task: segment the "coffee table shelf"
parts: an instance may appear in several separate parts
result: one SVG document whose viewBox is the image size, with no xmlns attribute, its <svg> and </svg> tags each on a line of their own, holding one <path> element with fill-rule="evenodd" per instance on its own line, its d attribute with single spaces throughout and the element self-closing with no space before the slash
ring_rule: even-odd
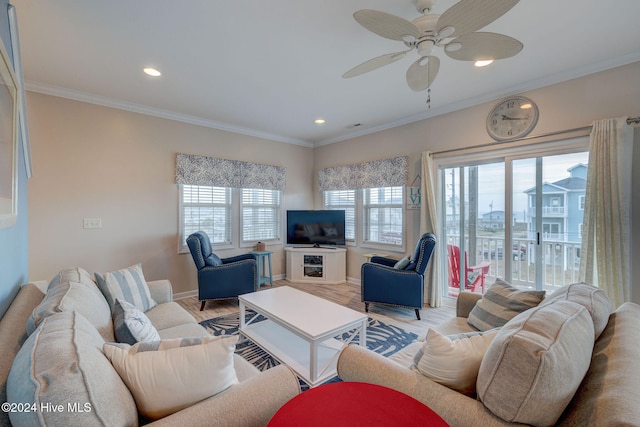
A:
<svg viewBox="0 0 640 427">
<path fill-rule="evenodd" d="M 251 340 L 281 362 L 291 367 L 299 377 L 313 387 L 320 384 L 336 375 L 336 366 L 339 353 L 344 346 L 353 341 L 357 342 L 362 346 L 366 346 L 366 330 L 367 316 L 363 314 L 307 293 L 284 286 L 239 296 L 240 308 L 240 334 Z M 258 313 L 249 320 L 244 321 L 247 307 Z M 347 334 L 347 339 L 343 342 L 334 338 L 342 334 Z M 258 314 L 264 316 L 268 320 L 256 321 Z"/>
</svg>

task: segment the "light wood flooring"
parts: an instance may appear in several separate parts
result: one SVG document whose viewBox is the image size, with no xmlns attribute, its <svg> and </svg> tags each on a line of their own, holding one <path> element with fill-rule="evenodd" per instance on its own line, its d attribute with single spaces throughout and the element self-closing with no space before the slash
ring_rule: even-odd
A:
<svg viewBox="0 0 640 427">
<path fill-rule="evenodd" d="M 415 333 L 421 337 L 426 335 L 428 328 L 435 326 L 455 316 L 455 303 L 445 297 L 442 307 L 434 308 L 426 306 L 421 310 L 421 320 L 417 320 L 413 309 L 395 307 L 376 304 L 370 304 L 368 315 L 380 321 L 400 327 L 407 331 Z M 360 299 L 360 287 L 346 283 L 336 285 L 318 284 L 307 284 L 295 283 L 284 280 L 274 281 L 274 286 L 290 286 L 347 307 L 365 314 L 364 304 Z M 195 295 L 176 301 L 195 317 L 198 322 L 233 313 L 237 313 L 239 309 L 237 299 L 207 302 L 203 311 L 199 311 L 200 303 Z M 262 285 L 261 290 L 269 289 L 270 285 Z"/>
</svg>

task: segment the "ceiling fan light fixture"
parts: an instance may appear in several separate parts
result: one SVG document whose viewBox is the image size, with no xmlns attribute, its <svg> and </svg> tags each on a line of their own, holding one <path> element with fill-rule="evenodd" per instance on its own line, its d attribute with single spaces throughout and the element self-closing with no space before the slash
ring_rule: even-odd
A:
<svg viewBox="0 0 640 427">
<path fill-rule="evenodd" d="M 326 123 L 326 120 L 321 118 L 318 118 L 314 120 L 314 123 L 317 125 L 322 125 Z"/>
<path fill-rule="evenodd" d="M 488 59 L 486 60 L 479 60 L 475 61 L 474 65 L 479 68 L 488 66 L 489 65 L 493 62 L 493 59 Z"/>
<path fill-rule="evenodd" d="M 445 47 L 445 51 L 448 52 L 455 52 L 461 49 L 462 48 L 462 44 L 461 43 L 453 42 L 448 44 Z"/>
<path fill-rule="evenodd" d="M 442 38 L 442 39 L 451 37 L 455 32 L 455 27 L 451 26 L 447 26 L 443 28 L 442 28 L 438 34 L 439 37 Z"/>
<path fill-rule="evenodd" d="M 408 34 L 401 36 L 401 40 L 405 43 L 410 44 L 414 42 L 415 42 L 416 38 L 412 35 Z"/>
<path fill-rule="evenodd" d="M 429 56 L 435 44 L 433 40 L 428 39 L 420 42 L 417 46 L 417 51 L 420 56 Z"/>
</svg>

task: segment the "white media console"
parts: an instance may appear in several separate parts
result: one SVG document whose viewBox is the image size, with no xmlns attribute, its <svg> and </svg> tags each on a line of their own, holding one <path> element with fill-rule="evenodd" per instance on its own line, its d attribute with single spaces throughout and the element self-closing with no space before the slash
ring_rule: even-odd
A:
<svg viewBox="0 0 640 427">
<path fill-rule="evenodd" d="M 300 247 L 285 247 L 286 257 L 286 279 L 294 282 L 309 283 L 339 284 L 346 281 L 346 248 Z"/>
</svg>

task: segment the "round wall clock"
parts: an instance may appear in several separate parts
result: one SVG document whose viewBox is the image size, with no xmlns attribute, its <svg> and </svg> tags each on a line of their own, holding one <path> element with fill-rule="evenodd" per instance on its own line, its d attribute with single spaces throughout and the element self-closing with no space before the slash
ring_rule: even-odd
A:
<svg viewBox="0 0 640 427">
<path fill-rule="evenodd" d="M 486 126 L 488 134 L 497 141 L 501 141 L 520 138 L 530 133 L 536 125 L 538 118 L 538 109 L 535 103 L 527 98 L 519 96 L 507 98 L 496 104 L 487 117 Z"/>
</svg>

